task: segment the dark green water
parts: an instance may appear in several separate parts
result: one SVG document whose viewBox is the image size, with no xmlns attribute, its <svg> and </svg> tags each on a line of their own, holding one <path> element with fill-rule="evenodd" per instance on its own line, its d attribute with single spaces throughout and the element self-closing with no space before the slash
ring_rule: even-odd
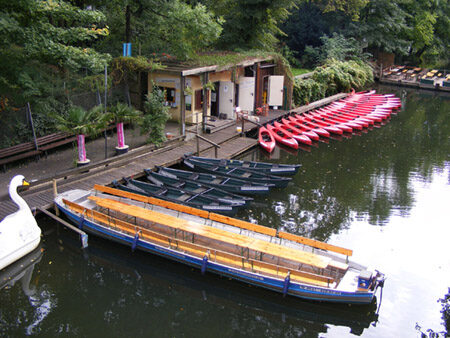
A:
<svg viewBox="0 0 450 338">
<path fill-rule="evenodd" d="M 252 206 L 239 214 L 241 218 L 353 249 L 355 260 L 378 269 L 386 274 L 387 279 L 381 302 L 368 306 L 341 306 L 302 301 L 272 293 L 212 275 L 201 276 L 199 271 L 104 241 L 90 236 L 88 250 L 81 250 L 78 238 L 46 218 L 38 219 L 44 233 L 42 254 L 36 253 L 37 262 L 30 266 L 22 278 L 0 289 L 0 336 L 19 336 L 33 334 L 44 336 L 65 335 L 96 336 L 211 337 L 247 336 L 258 337 L 343 337 L 355 335 L 370 337 L 408 337 L 419 336 L 416 323 L 424 330 L 442 331 L 441 305 L 436 300 L 444 297 L 450 286 L 449 224 L 450 178 L 449 144 L 450 128 L 450 96 L 437 95 L 431 92 L 407 91 L 397 88 L 380 87 L 378 91 L 393 92 L 404 98 L 404 108 L 385 125 L 362 134 L 325 143 L 293 153 L 277 149 L 270 159 L 258 150 L 244 154 L 243 158 L 277 162 L 302 164 L 300 171 L 286 189 L 276 191 L 268 197 L 258 198 Z"/>
</svg>

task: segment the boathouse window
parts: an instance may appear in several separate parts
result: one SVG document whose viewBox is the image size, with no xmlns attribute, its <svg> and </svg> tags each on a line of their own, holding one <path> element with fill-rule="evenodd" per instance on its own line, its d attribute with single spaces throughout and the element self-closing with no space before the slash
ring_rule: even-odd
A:
<svg viewBox="0 0 450 338">
<path fill-rule="evenodd" d="M 175 106 L 176 104 L 175 94 L 175 90 L 174 88 L 164 87 L 159 87 L 164 93 L 164 97 L 165 105 L 168 106 Z"/>
<path fill-rule="evenodd" d="M 195 93 L 195 110 L 201 110 L 203 106 L 203 90 L 196 90 Z"/>
</svg>

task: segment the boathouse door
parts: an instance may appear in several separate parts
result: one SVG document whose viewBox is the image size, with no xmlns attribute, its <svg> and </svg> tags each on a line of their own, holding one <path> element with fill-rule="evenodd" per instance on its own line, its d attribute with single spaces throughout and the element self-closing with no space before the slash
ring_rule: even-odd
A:
<svg viewBox="0 0 450 338">
<path fill-rule="evenodd" d="M 254 109 L 254 102 L 255 82 L 255 78 L 253 77 L 241 77 L 239 80 L 239 106 L 241 110 L 246 111 L 253 111 Z"/>
<path fill-rule="evenodd" d="M 228 119 L 235 119 L 234 112 L 234 83 L 230 81 L 220 81 L 219 92 L 219 114 L 226 114 Z"/>
<path fill-rule="evenodd" d="M 283 92 L 284 76 L 269 76 L 268 87 L 268 98 L 267 102 L 269 106 L 282 106 L 283 104 Z"/>
</svg>

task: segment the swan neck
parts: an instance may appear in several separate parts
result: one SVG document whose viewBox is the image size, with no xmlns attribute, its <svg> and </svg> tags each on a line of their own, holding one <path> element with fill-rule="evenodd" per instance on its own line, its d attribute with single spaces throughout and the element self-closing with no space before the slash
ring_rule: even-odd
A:
<svg viewBox="0 0 450 338">
<path fill-rule="evenodd" d="M 14 203 L 18 206 L 20 210 L 29 210 L 28 204 L 25 201 L 18 193 L 17 190 L 17 185 L 11 184 L 9 188 L 9 191 L 10 197 Z"/>
</svg>

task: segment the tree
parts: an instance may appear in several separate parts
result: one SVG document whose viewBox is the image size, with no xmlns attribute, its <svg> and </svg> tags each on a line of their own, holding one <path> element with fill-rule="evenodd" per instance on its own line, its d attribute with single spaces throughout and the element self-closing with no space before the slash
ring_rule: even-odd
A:
<svg viewBox="0 0 450 338">
<path fill-rule="evenodd" d="M 411 33 L 411 28 L 408 24 L 411 15 L 405 10 L 401 4 L 403 0 L 373 0 L 362 10 L 359 23 L 351 25 L 351 34 L 361 40 L 365 40 L 369 47 L 375 48 L 382 51 L 403 55 L 407 55 L 410 45 L 409 37 Z"/>
<path fill-rule="evenodd" d="M 106 26 L 102 26 L 105 18 L 103 14 L 97 11 L 83 10 L 63 0 L 41 1 L 24 0 L 3 2 L 0 11 L 0 89 L 2 93 L 11 96 L 17 101 L 22 103 L 46 95 L 40 79 L 41 69 L 58 75 L 58 71 L 77 71 L 84 69 L 94 72 L 100 71 L 109 60 L 109 55 L 100 53 L 89 47 L 91 42 L 101 37 L 108 35 L 109 31 Z"/>
<path fill-rule="evenodd" d="M 97 1 L 98 5 L 106 14 L 108 22 L 112 25 L 110 36 L 104 41 L 99 42 L 98 46 L 101 50 L 110 51 L 112 46 L 115 50 L 114 54 L 118 55 L 122 50 L 121 46 L 124 41 L 135 43 L 139 52 L 147 55 L 164 53 L 174 55 L 182 59 L 187 59 L 195 53 L 211 46 L 218 38 L 221 32 L 221 19 L 216 17 L 201 4 L 190 5 L 180 0 L 170 0 L 166 1 L 156 0 L 114 0 L 112 1 Z"/>
<path fill-rule="evenodd" d="M 223 32 L 219 42 L 220 47 L 228 49 L 249 49 L 272 50 L 275 48 L 279 36 L 284 34 L 279 27 L 289 15 L 289 11 L 296 6 L 297 0 L 229 0 L 227 1 L 221 1 L 217 7 L 213 7 L 216 14 L 224 17 Z"/>
<path fill-rule="evenodd" d="M 103 110 L 103 106 L 97 106 L 88 111 L 78 106 L 70 107 L 66 116 L 63 116 L 58 114 L 54 114 L 54 117 L 58 123 L 57 128 L 62 131 L 72 134 L 76 134 L 77 138 L 78 158 L 77 165 L 85 165 L 91 161 L 86 157 L 85 140 L 86 135 L 96 135 L 100 130 L 105 128 L 108 120 L 108 115 L 102 114 Z"/>
</svg>

